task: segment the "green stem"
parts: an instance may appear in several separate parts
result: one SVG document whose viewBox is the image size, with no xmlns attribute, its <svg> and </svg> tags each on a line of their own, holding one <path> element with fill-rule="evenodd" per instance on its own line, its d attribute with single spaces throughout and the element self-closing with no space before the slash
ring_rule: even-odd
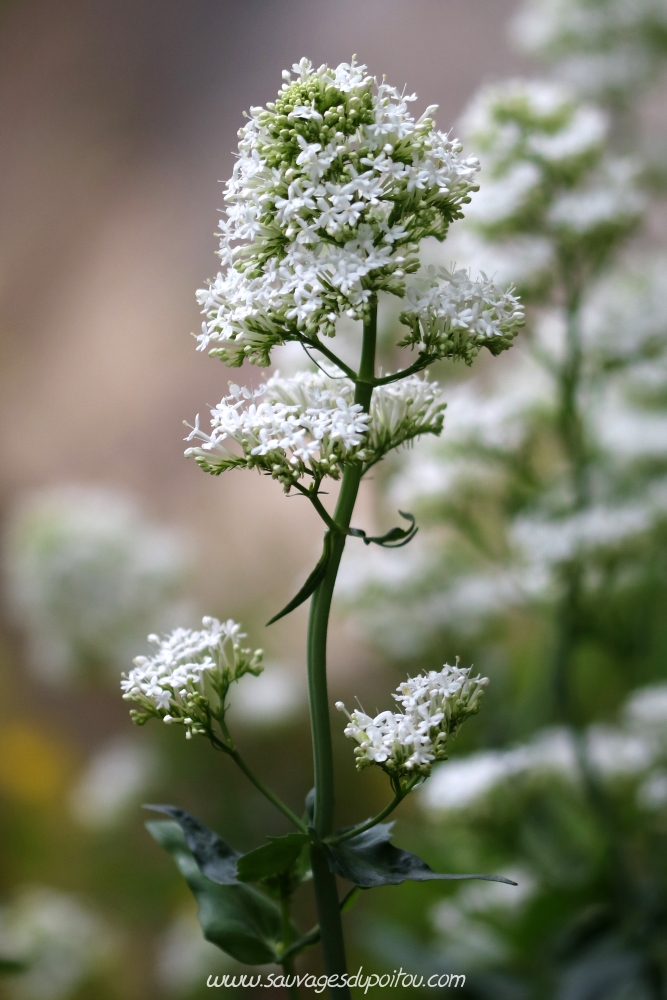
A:
<svg viewBox="0 0 667 1000">
<path fill-rule="evenodd" d="M 373 384 L 375 387 L 389 384 L 407 377 L 412 374 L 417 373 L 439 359 L 435 356 L 424 353 L 420 353 L 418 359 L 411 365 L 404 369 L 389 375 L 373 379 Z"/>
<path fill-rule="evenodd" d="M 374 817 L 361 824 L 338 835 L 332 838 L 327 838 L 327 844 L 334 846 L 358 835 L 375 826 L 388 816 L 402 801 L 411 789 L 409 788 L 404 792 L 397 793 L 392 801 L 379 813 Z"/>
<path fill-rule="evenodd" d="M 229 749 L 228 747 L 227 751 L 236 764 L 251 782 L 260 792 L 267 799 L 302 833 L 307 833 L 307 828 L 303 822 L 291 811 L 287 805 L 280 800 L 251 770 L 235 748 Z"/>
<path fill-rule="evenodd" d="M 307 650 L 309 695 L 313 750 L 315 787 L 315 806 L 313 824 L 316 835 L 321 841 L 332 832 L 334 811 L 334 774 L 326 667 L 327 635 L 331 604 L 337 575 L 363 471 L 360 463 L 346 466 L 334 516 L 338 532 L 332 533 L 330 558 L 325 576 L 313 595 L 310 611 Z M 315 842 L 310 848 L 315 892 L 326 972 L 330 975 L 346 972 L 345 951 L 335 877 L 330 871 L 322 847 Z M 377 303 L 373 300 L 369 320 L 364 324 L 362 349 L 359 371 L 355 386 L 355 402 L 361 404 L 365 412 L 369 411 L 373 387 L 377 326 Z M 331 997 L 350 998 L 348 987 L 334 987 L 329 990 Z"/>
<path fill-rule="evenodd" d="M 317 338 L 313 340 L 307 337 L 301 335 L 297 338 L 308 354 L 308 349 L 317 351 L 321 353 L 335 364 L 346 375 L 354 381 L 357 377 L 357 373 L 340 359 L 332 350 L 327 347 Z"/>
<path fill-rule="evenodd" d="M 293 1000 L 299 1000 L 299 994 L 298 987 L 294 978 L 295 974 L 294 957 L 294 953 L 287 953 L 292 943 L 292 930 L 290 916 L 290 896 L 288 891 L 283 891 L 280 898 L 281 914 L 282 945 L 283 957 L 281 963 L 284 975 L 287 977 L 289 983 L 288 990 L 289 997 Z"/>
</svg>

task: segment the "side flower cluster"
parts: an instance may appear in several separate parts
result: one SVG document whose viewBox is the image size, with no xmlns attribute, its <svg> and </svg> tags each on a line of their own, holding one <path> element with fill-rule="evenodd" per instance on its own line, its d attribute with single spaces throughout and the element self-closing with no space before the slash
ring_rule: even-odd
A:
<svg viewBox="0 0 667 1000">
<path fill-rule="evenodd" d="M 289 72 L 275 102 L 251 109 L 247 125 L 240 131 L 239 154 L 225 193 L 226 217 L 221 223 L 220 257 L 226 270 L 197 295 L 206 318 L 198 346 L 235 367 L 248 360 L 266 367 L 272 346 L 299 336 L 334 335 L 336 319 L 344 314 L 356 319 L 366 318 L 372 296 L 382 290 L 401 296 L 405 293 L 405 275 L 418 269 L 416 254 L 419 241 L 428 236 L 444 239 L 450 222 L 462 216 L 461 207 L 476 188 L 477 159 L 460 157 L 462 146 L 435 128 L 432 105 L 417 121 L 409 112 L 407 103 L 416 99 L 368 76 L 364 65 L 342 63 L 334 69 L 324 65 L 316 70 L 305 58 Z"/>
<path fill-rule="evenodd" d="M 509 348 L 524 322 L 524 310 L 511 288 L 505 292 L 483 275 L 473 282 L 465 270 L 450 270 L 430 266 L 424 277 L 407 290 L 407 305 L 400 314 L 400 321 L 411 330 L 398 346 L 417 346 L 420 351 L 437 358 L 460 358 L 470 365 L 483 346 L 496 355 Z"/>
<path fill-rule="evenodd" d="M 226 698 L 230 685 L 248 673 L 258 675 L 261 671 L 262 650 L 252 651 L 240 645 L 245 636 L 240 625 L 231 620 L 221 622 L 214 618 L 204 617 L 201 631 L 179 628 L 164 637 L 153 635 L 147 637 L 157 650 L 152 656 L 139 656 L 134 659 L 135 666 L 128 675 L 122 675 L 121 686 L 124 700 L 133 701 L 140 706 L 139 710 L 131 710 L 131 719 L 140 726 L 153 717 L 160 718 L 166 723 L 184 724 L 187 738 L 200 734 L 211 735 L 214 720 L 222 721 L 226 710 Z"/>
<path fill-rule="evenodd" d="M 406 378 L 400 385 L 390 384 L 375 391 L 369 415 L 354 400 L 354 383 L 346 378 L 331 377 L 322 372 L 301 372 L 286 380 L 276 375 L 254 391 L 231 384 L 229 393 L 211 412 L 211 434 L 200 429 L 198 418 L 186 440 L 198 440 L 204 443 L 185 450 L 204 470 L 215 475 L 234 467 L 256 468 L 283 483 L 286 490 L 304 476 L 339 478 L 343 463 L 354 461 L 372 465 L 389 450 L 421 434 L 439 433 L 442 427 L 444 404 L 438 402 L 438 385 L 417 377 Z M 229 451 L 226 442 L 240 445 L 241 455 Z"/>
<path fill-rule="evenodd" d="M 349 714 L 341 701 L 335 705 L 348 716 L 349 722 L 344 731 L 345 735 L 360 744 L 355 750 L 358 771 L 372 764 L 377 764 L 391 776 L 397 778 L 419 775 L 426 777 L 430 774 L 433 762 L 447 758 L 447 741 L 467 718 L 478 712 L 484 688 L 488 683 L 488 678 L 470 676 L 472 668 L 463 669 L 457 666 L 444 665 L 442 671 L 434 671 L 411 678 L 401 684 L 393 696 L 404 711 L 396 713 L 386 711 L 373 718 L 358 709 Z"/>
</svg>

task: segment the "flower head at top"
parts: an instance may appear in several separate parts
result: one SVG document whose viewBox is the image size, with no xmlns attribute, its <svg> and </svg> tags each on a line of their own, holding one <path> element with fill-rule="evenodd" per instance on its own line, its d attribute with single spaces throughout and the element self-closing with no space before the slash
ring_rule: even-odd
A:
<svg viewBox="0 0 667 1000">
<path fill-rule="evenodd" d="M 355 750 L 358 770 L 375 763 L 395 779 L 429 775 L 434 762 L 446 759 L 448 755 L 447 741 L 467 718 L 478 712 L 484 688 L 488 683 L 488 678 L 470 676 L 472 668 L 463 669 L 457 666 L 444 665 L 442 671 L 431 671 L 408 680 L 400 685 L 393 696 L 404 711 L 396 713 L 387 710 L 372 718 L 361 710 L 348 713 L 341 701 L 335 705 L 348 716 L 349 721 L 344 731 L 347 737 L 355 740 L 359 745 Z"/>
<path fill-rule="evenodd" d="M 121 679 L 122 698 L 139 704 L 139 710 L 132 710 L 131 717 L 135 723 L 142 725 L 152 717 L 160 718 L 166 723 L 178 723 L 185 725 L 186 739 L 198 734 L 211 735 L 213 720 L 223 720 L 226 709 L 226 699 L 230 685 L 248 673 L 258 675 L 261 671 L 262 650 L 252 651 L 241 646 L 241 641 L 245 636 L 240 625 L 231 620 L 223 622 L 211 617 L 204 617 L 200 631 L 178 628 L 162 638 L 153 634 L 148 638 L 157 650 L 152 656 L 139 656 L 134 659 L 135 667 Z"/>
<path fill-rule="evenodd" d="M 353 62 L 315 68 L 305 59 L 283 74 L 285 81 L 274 103 L 250 109 L 249 121 L 240 132 L 239 154 L 225 192 L 226 216 L 221 223 L 220 255 L 224 270 L 197 296 L 206 318 L 198 345 L 233 366 L 246 360 L 266 366 L 272 346 L 300 336 L 334 335 L 336 319 L 344 314 L 360 320 L 367 316 L 372 296 L 380 290 L 404 296 L 406 275 L 419 267 L 416 252 L 420 241 L 429 235 L 441 240 L 476 186 L 477 159 L 461 157 L 461 144 L 435 128 L 432 105 L 416 120 L 407 109 L 414 98 L 368 76 L 365 66 Z"/>
<path fill-rule="evenodd" d="M 406 378 L 403 382 L 379 387 L 373 395 L 370 413 L 364 413 L 361 405 L 354 402 L 354 383 L 349 379 L 330 376 L 323 372 L 301 372 L 290 378 L 272 377 L 255 392 L 232 384 L 228 395 L 211 412 L 211 434 L 204 433 L 197 421 L 187 439 L 204 442 L 186 450 L 204 470 L 216 475 L 235 467 L 256 468 L 283 483 L 286 490 L 304 476 L 339 478 L 343 463 L 356 461 L 368 466 L 375 463 L 389 450 L 426 433 L 439 433 L 442 427 L 444 404 L 438 401 L 438 385 L 416 376 Z M 231 453 L 223 442 L 235 442 L 241 449 L 241 455 Z"/>
</svg>

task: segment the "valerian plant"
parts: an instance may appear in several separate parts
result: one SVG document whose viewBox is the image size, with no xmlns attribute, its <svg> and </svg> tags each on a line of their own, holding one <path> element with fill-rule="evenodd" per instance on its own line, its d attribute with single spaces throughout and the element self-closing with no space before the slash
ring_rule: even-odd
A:
<svg viewBox="0 0 667 1000">
<path fill-rule="evenodd" d="M 155 655 L 141 658 L 123 682 L 124 697 L 139 704 L 133 719 L 141 724 L 153 716 L 184 727 L 187 736 L 202 735 L 228 756 L 291 823 L 294 831 L 243 856 L 182 809 L 156 806 L 171 819 L 148 824 L 152 835 L 172 854 L 199 903 L 199 917 L 205 936 L 242 963 L 281 963 L 288 976 L 298 953 L 321 940 L 332 995 L 349 998 L 341 914 L 336 875 L 352 883 L 352 890 L 413 880 L 473 878 L 509 881 L 498 876 L 437 874 L 416 856 L 390 845 L 391 827 L 381 822 L 429 773 L 432 762 L 446 758 L 447 742 L 464 720 L 478 710 L 485 680 L 456 665 L 407 680 L 395 697 L 404 711 L 371 717 L 353 712 L 346 733 L 358 742 L 357 763 L 378 765 L 388 774 L 395 797 L 380 814 L 350 829 L 334 831 L 334 780 L 326 664 L 328 619 L 340 560 L 348 536 L 391 548 L 408 543 L 417 531 L 413 516 L 400 512 L 407 524 L 375 537 L 350 524 L 363 475 L 390 451 L 422 435 L 442 432 L 444 407 L 437 385 L 419 373 L 439 359 L 462 359 L 469 365 L 483 346 L 495 355 L 509 348 L 524 319 L 518 298 L 482 276 L 474 281 L 467 272 L 420 269 L 419 245 L 427 236 L 442 241 L 477 187 L 478 160 L 463 156 L 461 144 L 436 128 L 431 106 L 416 120 L 408 110 L 412 98 L 373 78 L 357 62 L 316 69 L 305 59 L 288 71 L 276 101 L 250 110 L 231 179 L 227 182 L 220 246 L 223 271 L 198 295 L 205 317 L 198 347 L 231 366 L 270 364 L 272 348 L 296 340 L 316 367 L 285 379 L 276 374 L 255 390 L 234 384 L 211 413 L 210 430 L 191 426 L 187 454 L 213 476 L 234 468 L 253 468 L 279 481 L 288 495 L 301 494 L 310 501 L 325 525 L 322 557 L 298 594 L 272 621 L 311 598 L 307 653 L 315 785 L 302 816 L 280 801 L 246 765 L 229 731 L 225 715 L 230 688 L 243 674 L 260 672 L 261 652 L 242 648 L 240 626 L 204 618 L 202 631 L 178 630 L 156 642 Z M 402 298 L 403 345 L 414 353 L 401 370 L 383 375 L 376 368 L 377 299 L 384 293 Z M 290 900 L 297 887 L 312 874 L 319 925 L 302 935 L 290 920 Z M 335 354 L 336 323 L 342 315 L 358 321 L 361 328 L 356 369 Z M 341 480 L 333 514 L 321 500 L 324 479 Z"/>
</svg>

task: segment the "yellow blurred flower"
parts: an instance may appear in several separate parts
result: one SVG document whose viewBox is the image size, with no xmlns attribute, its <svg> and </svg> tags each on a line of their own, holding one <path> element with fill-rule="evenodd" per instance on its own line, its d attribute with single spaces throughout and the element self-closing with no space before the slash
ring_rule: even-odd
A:
<svg viewBox="0 0 667 1000">
<path fill-rule="evenodd" d="M 31 722 L 18 721 L 0 729 L 0 792 L 26 803 L 39 804 L 50 801 L 62 790 L 70 768 L 69 754 L 61 744 L 47 735 Z"/>
</svg>

